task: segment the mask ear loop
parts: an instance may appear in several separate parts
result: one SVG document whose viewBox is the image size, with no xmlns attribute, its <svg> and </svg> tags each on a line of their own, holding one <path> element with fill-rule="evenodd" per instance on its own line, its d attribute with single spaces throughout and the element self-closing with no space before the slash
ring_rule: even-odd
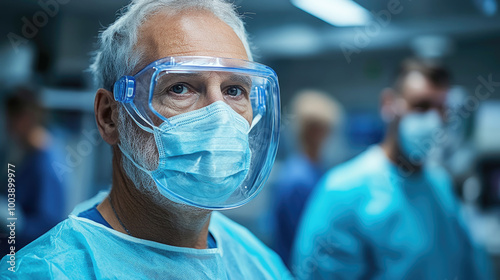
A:
<svg viewBox="0 0 500 280">
<path fill-rule="evenodd" d="M 118 146 L 122 153 L 127 158 L 139 169 L 143 171 L 149 175 L 151 175 L 152 171 L 150 171 L 141 166 L 133 160 L 131 156 L 125 151 L 119 143 Z"/>
</svg>

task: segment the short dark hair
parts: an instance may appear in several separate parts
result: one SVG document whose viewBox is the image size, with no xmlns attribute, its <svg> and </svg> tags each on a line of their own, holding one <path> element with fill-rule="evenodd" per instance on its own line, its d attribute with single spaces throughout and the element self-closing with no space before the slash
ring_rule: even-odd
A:
<svg viewBox="0 0 500 280">
<path fill-rule="evenodd" d="M 26 87 L 19 87 L 10 92 L 4 100 L 4 104 L 6 111 L 8 117 L 14 118 L 27 113 L 35 114 L 36 118 L 41 118 L 43 113 L 42 107 L 40 106 L 37 94 L 33 89 Z"/>
<path fill-rule="evenodd" d="M 395 77 L 395 81 L 393 87 L 397 92 L 401 92 L 404 83 L 408 75 L 413 72 L 417 72 L 423 75 L 433 85 L 437 87 L 449 87 L 451 82 L 451 77 L 449 72 L 447 68 L 440 63 L 436 61 L 419 59 L 414 58 L 410 58 L 403 61 L 400 65 L 396 73 Z"/>
</svg>

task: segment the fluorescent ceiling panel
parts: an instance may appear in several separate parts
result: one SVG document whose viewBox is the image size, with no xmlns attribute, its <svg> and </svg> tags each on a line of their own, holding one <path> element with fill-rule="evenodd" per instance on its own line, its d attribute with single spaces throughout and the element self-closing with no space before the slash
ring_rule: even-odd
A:
<svg viewBox="0 0 500 280">
<path fill-rule="evenodd" d="M 366 25 L 371 19 L 370 13 L 364 8 L 355 2 L 350 0 L 291 0 L 292 4 L 310 14 L 324 21 L 336 26 L 359 26 Z"/>
</svg>

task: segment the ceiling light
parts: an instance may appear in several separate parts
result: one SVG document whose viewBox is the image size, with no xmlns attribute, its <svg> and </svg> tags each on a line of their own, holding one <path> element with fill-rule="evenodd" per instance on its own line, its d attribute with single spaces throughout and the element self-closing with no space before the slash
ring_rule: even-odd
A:
<svg viewBox="0 0 500 280">
<path fill-rule="evenodd" d="M 359 26 L 366 25 L 371 19 L 370 13 L 364 8 L 352 0 L 291 0 L 292 4 L 306 12 L 324 21 L 336 26 Z"/>
</svg>

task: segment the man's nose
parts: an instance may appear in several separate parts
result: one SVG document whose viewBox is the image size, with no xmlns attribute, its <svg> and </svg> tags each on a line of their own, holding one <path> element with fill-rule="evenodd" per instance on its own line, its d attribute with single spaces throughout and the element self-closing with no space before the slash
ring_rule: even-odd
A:
<svg viewBox="0 0 500 280">
<path fill-rule="evenodd" d="M 225 101 L 220 85 L 214 85 L 208 87 L 205 95 L 205 106 L 209 105 L 217 101 Z"/>
<path fill-rule="evenodd" d="M 206 87 L 205 98 L 205 102 L 204 106 L 207 106 L 217 101 L 225 101 L 223 93 L 221 87 L 221 83 L 222 83 L 220 75 L 216 73 L 211 73 L 208 79 L 208 81 Z"/>
</svg>

